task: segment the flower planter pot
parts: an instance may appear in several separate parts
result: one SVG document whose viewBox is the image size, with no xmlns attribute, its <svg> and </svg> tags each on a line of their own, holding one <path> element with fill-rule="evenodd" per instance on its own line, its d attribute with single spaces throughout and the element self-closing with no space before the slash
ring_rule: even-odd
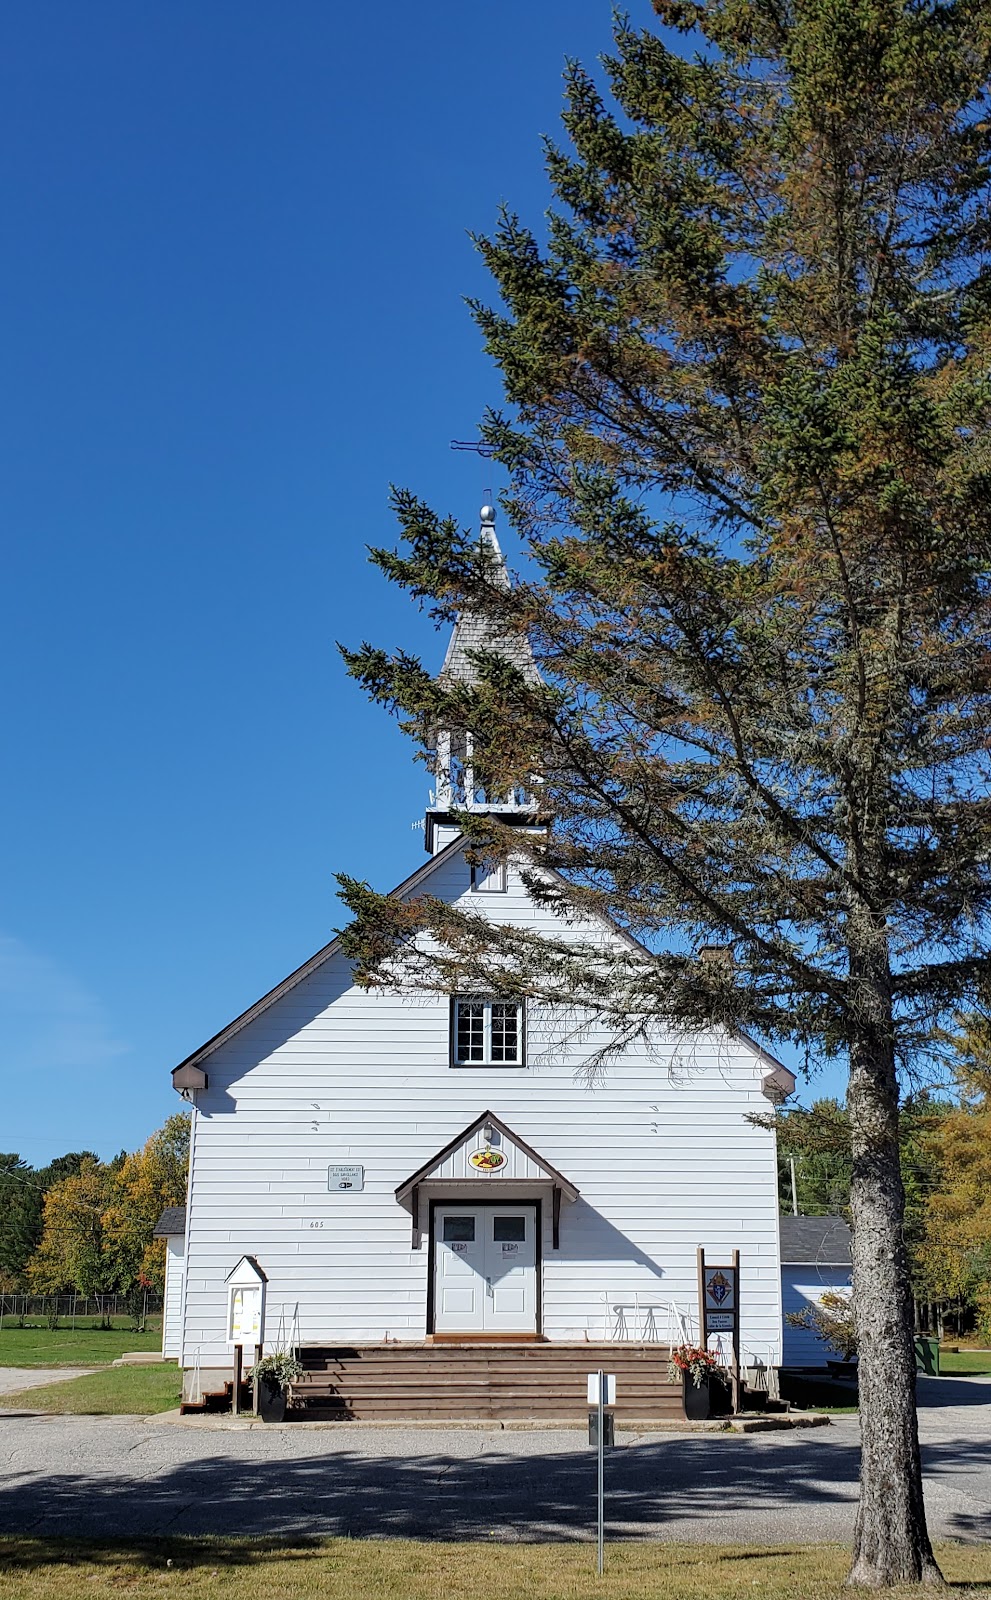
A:
<svg viewBox="0 0 991 1600">
<path fill-rule="evenodd" d="M 261 1420 L 270 1423 L 280 1423 L 284 1421 L 287 1407 L 287 1396 L 285 1388 L 280 1384 L 263 1379 L 259 1383 L 258 1404 L 258 1412 Z"/>
<path fill-rule="evenodd" d="M 689 1374 L 685 1374 L 683 1380 L 683 1404 L 687 1420 L 707 1420 L 710 1413 L 709 1381 L 705 1378 L 700 1385 L 696 1385 Z"/>
</svg>

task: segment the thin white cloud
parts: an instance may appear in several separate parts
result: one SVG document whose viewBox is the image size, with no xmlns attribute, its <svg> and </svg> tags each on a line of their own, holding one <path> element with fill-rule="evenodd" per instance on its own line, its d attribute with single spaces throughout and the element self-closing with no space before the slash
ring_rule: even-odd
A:
<svg viewBox="0 0 991 1600">
<path fill-rule="evenodd" d="M 71 1069 L 88 1068 L 100 1065 L 127 1052 L 129 1045 L 115 1036 L 104 1006 L 70 971 L 13 936 L 0 934 L 0 1066 L 5 1074 L 17 1070 Z"/>
</svg>

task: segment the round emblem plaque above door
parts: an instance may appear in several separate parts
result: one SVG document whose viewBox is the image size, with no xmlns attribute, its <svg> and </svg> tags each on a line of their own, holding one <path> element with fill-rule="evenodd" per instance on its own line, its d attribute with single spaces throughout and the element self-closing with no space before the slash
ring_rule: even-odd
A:
<svg viewBox="0 0 991 1600">
<path fill-rule="evenodd" d="M 494 1172 L 499 1170 L 506 1164 L 507 1158 L 504 1152 L 487 1146 L 485 1149 L 473 1151 L 468 1158 L 469 1165 L 476 1170 L 483 1172 Z"/>
</svg>

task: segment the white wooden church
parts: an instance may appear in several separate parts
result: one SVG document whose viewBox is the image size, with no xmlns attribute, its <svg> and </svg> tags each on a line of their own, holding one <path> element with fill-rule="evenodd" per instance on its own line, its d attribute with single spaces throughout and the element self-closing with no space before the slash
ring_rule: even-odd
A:
<svg viewBox="0 0 991 1600">
<path fill-rule="evenodd" d="M 740 1257 L 739 1322 L 743 1364 L 771 1368 L 781 1360 L 782 1317 L 775 1138 L 746 1120 L 793 1090 L 793 1075 L 746 1037 L 716 1031 L 688 1040 L 679 1035 L 630 1048 L 588 1087 L 581 1069 L 599 1040 L 574 1041 L 573 1017 L 480 994 L 392 993 L 359 988 L 335 939 L 175 1068 L 173 1084 L 194 1107 L 185 1234 L 170 1239 L 165 1349 L 186 1371 L 186 1393 L 198 1399 L 232 1370 L 231 1279 L 257 1281 L 264 1296 L 262 1343 L 294 1343 L 313 1353 L 314 1381 L 345 1394 L 344 1360 L 400 1359 L 413 1393 L 429 1393 L 430 1362 L 445 1351 L 446 1394 L 453 1395 L 450 1352 L 515 1349 L 517 1358 L 572 1354 L 582 1381 L 607 1344 L 612 1370 L 624 1352 L 666 1361 L 668 1343 L 699 1338 L 698 1247 L 710 1262 Z M 451 812 L 454 739 L 439 742 L 440 766 L 425 821 L 426 857 L 394 892 L 403 898 L 425 891 L 506 924 L 540 926 L 552 915 L 535 907 L 513 867 L 486 873 L 469 865 Z M 476 618 L 460 618 L 442 670 L 449 678 L 469 674 L 480 637 Z M 447 1413 L 486 1411 L 476 1383 L 475 1400 L 452 1399 Z M 498 552 L 492 511 L 483 507 L 481 535 Z M 469 793 L 457 805 L 486 809 L 486 801 Z M 518 796 L 519 820 L 532 816 L 530 802 Z M 371 1414 L 343 1401 L 342 1415 Z"/>
</svg>

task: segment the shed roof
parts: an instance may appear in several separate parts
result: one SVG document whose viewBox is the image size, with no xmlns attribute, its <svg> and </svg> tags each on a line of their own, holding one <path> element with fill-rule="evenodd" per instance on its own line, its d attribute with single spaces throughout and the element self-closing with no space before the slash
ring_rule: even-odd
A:
<svg viewBox="0 0 991 1600">
<path fill-rule="evenodd" d="M 153 1234 L 154 1238 L 184 1236 L 186 1229 L 186 1208 L 183 1206 L 167 1207 L 162 1213 L 155 1226 Z"/>
<path fill-rule="evenodd" d="M 808 1217 L 783 1215 L 780 1219 L 781 1260 L 783 1264 L 850 1265 L 852 1261 L 852 1235 L 850 1227 L 842 1217 L 835 1215 Z"/>
</svg>

